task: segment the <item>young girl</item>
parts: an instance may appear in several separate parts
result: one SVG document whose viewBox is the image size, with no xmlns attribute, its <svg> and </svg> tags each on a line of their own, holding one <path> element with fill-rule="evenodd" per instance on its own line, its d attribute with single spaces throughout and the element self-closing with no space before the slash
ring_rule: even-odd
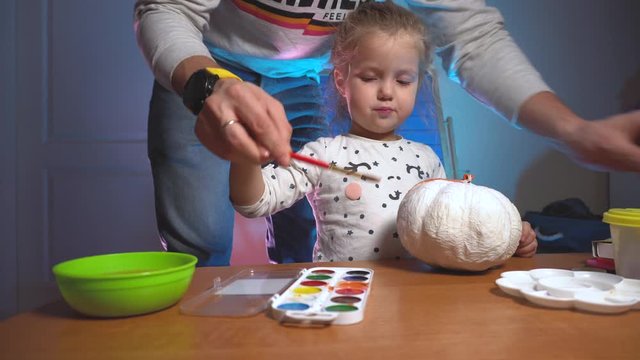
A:
<svg viewBox="0 0 640 360">
<path fill-rule="evenodd" d="M 235 162 L 230 165 L 230 198 L 236 210 L 245 216 L 256 217 L 268 215 L 290 206 L 306 195 L 314 211 L 317 227 L 317 240 L 313 257 L 314 261 L 344 261 L 407 257 L 396 232 L 396 217 L 400 202 L 409 189 L 418 182 L 427 178 L 446 178 L 445 172 L 437 155 L 426 145 L 407 140 L 396 134 L 396 130 L 412 112 L 421 79 L 430 61 L 430 45 L 422 22 L 411 12 L 390 2 L 369 2 L 358 7 L 337 29 L 331 60 L 334 66 L 334 84 L 346 106 L 352 122 L 348 134 L 330 138 L 321 138 L 304 146 L 298 153 L 328 162 L 352 171 L 374 174 L 381 178 L 380 182 L 343 175 L 294 160 L 288 169 L 271 165 L 264 168 L 252 163 Z M 535 236 L 526 223 L 519 250 L 521 256 L 531 256 L 535 251 Z"/>
</svg>

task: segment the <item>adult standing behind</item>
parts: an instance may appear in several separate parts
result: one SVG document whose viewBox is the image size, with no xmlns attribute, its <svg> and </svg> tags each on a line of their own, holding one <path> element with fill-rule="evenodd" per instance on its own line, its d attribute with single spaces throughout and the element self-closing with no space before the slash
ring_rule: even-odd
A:
<svg viewBox="0 0 640 360">
<path fill-rule="evenodd" d="M 228 203 L 228 164 L 220 159 L 248 159 L 259 164 L 271 159 L 282 165 L 289 165 L 289 151 L 328 133 L 319 95 L 318 75 L 327 64 L 334 25 L 354 9 L 359 1 L 191 0 L 138 0 L 135 7 L 136 31 L 139 44 L 156 77 L 149 115 L 149 151 L 153 172 L 159 232 L 169 250 L 191 253 L 199 257 L 201 265 L 226 265 L 230 259 L 234 213 Z M 497 111 L 514 124 L 555 140 L 574 160 L 592 167 L 640 171 L 640 111 L 622 114 L 598 121 L 587 121 L 577 116 L 554 95 L 504 29 L 501 14 L 480 0 L 396 0 L 416 13 L 426 22 L 447 72 L 477 98 Z M 278 262 L 309 261 L 315 235 L 310 207 L 303 202 L 285 212 L 278 213 L 271 219 L 268 240 L 271 259 Z M 227 132 L 228 126 L 239 126 L 241 131 Z"/>
</svg>

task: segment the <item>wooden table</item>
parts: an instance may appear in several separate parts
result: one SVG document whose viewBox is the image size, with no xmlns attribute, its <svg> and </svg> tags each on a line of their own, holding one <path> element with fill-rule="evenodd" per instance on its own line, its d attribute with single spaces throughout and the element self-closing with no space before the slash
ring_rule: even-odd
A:
<svg viewBox="0 0 640 360">
<path fill-rule="evenodd" d="M 588 254 L 536 255 L 533 259 L 512 258 L 505 266 L 479 274 L 468 274 L 436 272 L 416 261 L 402 260 L 371 262 L 334 263 L 330 266 L 370 267 L 376 271 L 363 322 L 354 325 L 317 328 L 300 328 L 284 326 L 263 314 L 246 318 L 225 318 L 182 316 L 177 306 L 152 314 L 120 319 L 89 319 L 76 314 L 61 301 L 30 312 L 19 314 L 0 323 L 0 358 L 7 359 L 241 359 L 263 358 L 284 359 L 320 358 L 331 359 L 569 359 L 640 359 L 640 311 L 632 311 L 618 315 L 600 315 L 571 310 L 556 310 L 538 307 L 504 294 L 493 282 L 502 271 L 545 267 L 570 268 L 583 266 Z M 216 276 L 227 278 L 243 267 L 211 268 L 198 268 L 185 300 L 205 290 Z M 302 264 L 291 265 L 261 265 L 254 268 L 298 267 Z M 318 264 L 303 264 L 311 268 Z"/>
</svg>

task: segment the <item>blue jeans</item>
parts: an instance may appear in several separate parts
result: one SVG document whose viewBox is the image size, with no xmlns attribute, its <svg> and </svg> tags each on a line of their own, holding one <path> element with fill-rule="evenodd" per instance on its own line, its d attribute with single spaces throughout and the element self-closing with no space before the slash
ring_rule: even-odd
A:
<svg viewBox="0 0 640 360">
<path fill-rule="evenodd" d="M 153 88 L 148 121 L 148 153 L 153 173 L 156 215 L 161 240 L 167 250 L 193 254 L 199 259 L 198 266 L 223 266 L 229 264 L 232 246 L 234 211 L 229 201 L 228 184 L 229 164 L 211 153 L 200 143 L 194 133 L 196 117 L 187 110 L 179 97 L 156 82 Z M 293 129 L 291 144 L 295 152 L 307 142 L 328 134 L 328 127 L 322 110 L 323 97 L 318 83 L 310 78 L 294 78 L 272 79 L 224 64 L 225 67 L 247 81 L 254 82 L 282 103 Z M 306 199 L 302 199 L 292 207 L 267 218 L 267 233 L 266 240 L 270 259 L 277 263 L 311 261 L 313 247 L 316 240 L 315 222 L 311 208 Z"/>
</svg>

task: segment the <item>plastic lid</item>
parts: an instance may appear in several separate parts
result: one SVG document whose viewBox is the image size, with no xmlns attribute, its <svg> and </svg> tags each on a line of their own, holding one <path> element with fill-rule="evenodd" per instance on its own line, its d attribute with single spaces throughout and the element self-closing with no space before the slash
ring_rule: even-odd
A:
<svg viewBox="0 0 640 360">
<path fill-rule="evenodd" d="M 613 225 L 635 227 L 640 227 L 640 208 L 628 208 L 624 209 L 620 208 L 614 208 L 604 213 L 603 217 L 603 221 Z"/>
<path fill-rule="evenodd" d="M 298 267 L 291 269 L 270 269 L 266 270 L 252 269 L 244 269 L 224 281 L 219 278 L 214 279 L 213 287 L 183 302 L 180 306 L 181 313 L 187 315 L 208 316 L 243 317 L 256 315 L 266 309 L 271 298 L 283 290 L 299 277 L 303 269 Z"/>
</svg>

